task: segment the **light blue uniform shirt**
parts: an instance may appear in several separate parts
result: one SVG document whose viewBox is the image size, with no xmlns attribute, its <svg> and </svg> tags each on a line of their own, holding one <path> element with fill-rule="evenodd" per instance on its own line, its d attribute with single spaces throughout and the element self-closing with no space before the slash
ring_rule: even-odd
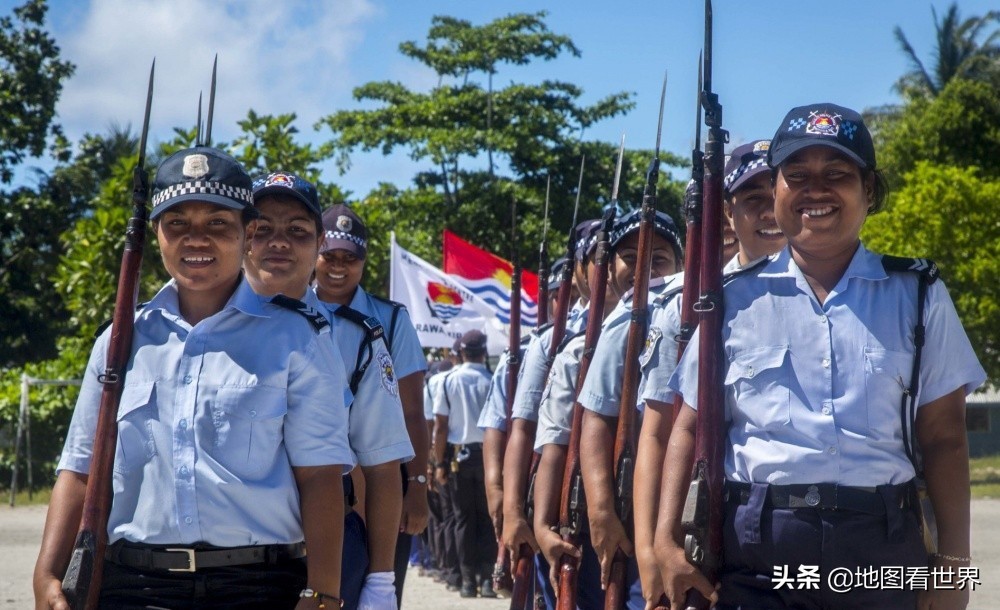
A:
<svg viewBox="0 0 1000 610">
<path fill-rule="evenodd" d="M 580 393 L 580 402 L 583 407 L 604 416 L 615 417 L 619 416 L 619 405 L 623 389 L 625 354 L 631 318 L 632 301 L 630 292 L 624 296 L 605 320 L 591 363 L 588 374 Z M 647 299 L 647 314 L 651 324 L 646 347 L 640 355 L 643 373 L 651 366 L 652 360 L 665 361 L 657 358 L 657 351 L 663 343 L 673 343 L 676 351 L 675 332 L 660 332 L 656 330 L 656 323 L 663 323 L 662 316 L 656 301 L 657 297 L 680 286 L 683 279 L 682 273 L 651 281 Z M 675 350 L 673 363 L 677 362 Z"/>
<path fill-rule="evenodd" d="M 572 420 L 573 405 L 576 400 L 576 388 L 580 367 L 580 361 L 585 345 L 585 332 L 572 337 L 563 349 L 556 356 L 550 371 L 549 379 L 539 407 L 538 422 L 535 438 L 534 450 L 540 454 L 545 445 L 552 443 L 565 446 L 569 444 Z M 594 370 L 592 361 L 588 374 Z"/>
<path fill-rule="evenodd" d="M 121 539 L 152 544 L 189 545 L 201 541 L 222 547 L 292 543 L 303 540 L 298 493 L 292 467 L 354 464 L 347 436 L 348 422 L 346 403 L 350 398 L 344 367 L 328 336 L 328 327 L 319 332 L 298 313 L 276 306 L 254 293 L 244 279 L 223 309 L 192 327 L 180 315 L 175 282 L 168 282 L 136 316 L 132 348 L 117 418 L 118 431 L 113 478 L 114 495 L 108 523 L 109 543 Z M 97 378 L 104 372 L 110 328 L 94 344 L 58 469 L 89 474 L 102 387 Z"/>
<path fill-rule="evenodd" d="M 446 373 L 434 389 L 434 414 L 448 417 L 448 430 L 447 443 L 452 444 L 482 443 L 483 433 L 477 426 L 477 421 L 485 403 L 490 386 L 491 377 L 485 364 L 467 362 Z"/>
<path fill-rule="evenodd" d="M 477 424 L 480 429 L 492 428 L 503 432 L 507 432 L 506 419 L 507 395 L 508 349 L 501 354 L 496 369 L 491 380 L 490 390 Z M 519 357 L 523 363 L 527 346 L 522 342 L 519 351 Z M 523 366 L 518 369 L 517 379 L 519 385 L 523 372 Z"/>
<path fill-rule="evenodd" d="M 914 354 L 913 335 L 916 319 L 917 273 L 886 273 L 879 256 L 860 246 L 841 279 L 821 306 L 786 247 L 763 267 L 731 280 L 726 286 L 723 330 L 726 409 L 729 421 L 725 469 L 727 478 L 739 481 L 781 484 L 830 482 L 853 487 L 906 483 L 915 473 L 903 447 L 900 411 L 903 391 L 909 384 Z M 987 378 L 975 355 L 942 281 L 930 285 L 926 307 L 926 344 L 922 351 L 918 405 L 924 405 L 960 388 L 969 394 Z M 698 335 L 694 337 L 669 384 L 697 409 Z"/>
<path fill-rule="evenodd" d="M 371 359 L 358 385 L 357 392 L 350 405 L 348 434 L 350 445 L 360 466 L 367 467 L 398 460 L 405 462 L 413 459 L 414 455 L 405 424 L 393 361 L 383 340 L 377 338 L 372 344 Z M 306 292 L 305 302 L 317 309 L 330 321 L 332 330 L 330 337 L 340 354 L 345 370 L 346 379 L 350 380 L 358 363 L 358 355 L 366 338 L 366 332 L 356 323 L 333 314 L 340 306 L 336 304 L 321 302 L 312 290 Z M 368 357 L 367 348 L 363 348 L 363 364 Z"/>
<path fill-rule="evenodd" d="M 401 379 L 420 371 L 426 371 L 427 363 L 415 329 L 405 307 L 400 307 L 393 327 L 392 320 L 394 306 L 388 302 L 374 297 L 359 286 L 349 306 L 364 314 L 376 317 L 381 323 L 385 331 L 397 377 Z"/>
<path fill-rule="evenodd" d="M 518 418 L 530 421 L 537 421 L 538 409 L 547 380 L 550 363 L 548 356 L 552 338 L 553 326 L 540 333 L 535 333 L 526 350 L 522 366 L 522 370 L 515 397 L 512 418 Z M 589 310 L 578 301 L 571 310 L 567 319 L 566 336 L 571 336 L 585 329 Z"/>
</svg>

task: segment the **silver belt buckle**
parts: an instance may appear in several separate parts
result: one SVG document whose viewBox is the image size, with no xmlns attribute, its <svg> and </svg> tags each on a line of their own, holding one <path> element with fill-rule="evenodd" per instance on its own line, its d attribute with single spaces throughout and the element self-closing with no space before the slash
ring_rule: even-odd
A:
<svg viewBox="0 0 1000 610">
<path fill-rule="evenodd" d="M 821 501 L 821 497 L 817 486 L 811 485 L 808 489 L 804 499 L 807 505 L 814 507 L 818 505 Z"/>
<path fill-rule="evenodd" d="M 173 572 L 190 572 L 192 573 L 196 571 L 196 567 L 195 550 L 190 548 L 168 548 L 164 550 L 170 552 L 178 552 L 185 553 L 188 558 L 188 567 L 184 568 L 168 568 L 168 571 Z"/>
</svg>

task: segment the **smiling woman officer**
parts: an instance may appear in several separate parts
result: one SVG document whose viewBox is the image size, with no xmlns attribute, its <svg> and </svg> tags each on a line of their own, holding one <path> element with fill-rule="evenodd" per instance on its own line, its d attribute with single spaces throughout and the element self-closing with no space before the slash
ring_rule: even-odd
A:
<svg viewBox="0 0 1000 610">
<path fill-rule="evenodd" d="M 240 274 L 246 240 L 256 226 L 250 179 L 237 161 L 216 149 L 201 147 L 177 152 L 162 162 L 155 176 L 151 217 L 165 268 L 172 278 L 136 315 L 131 353 L 118 412 L 112 504 L 108 524 L 109 545 L 104 568 L 100 605 L 106 608 L 329 608 L 339 606 L 343 507 L 340 473 L 354 462 L 347 441 L 344 368 L 327 335 L 330 327 L 322 317 L 309 316 L 256 295 Z M 110 330 L 100 333 L 92 351 L 59 465 L 34 577 L 36 608 L 69 608 L 59 589 L 79 523 L 91 460 Z M 308 571 L 303 555 L 309 546 Z"/>
<path fill-rule="evenodd" d="M 835 592 L 836 574 L 872 572 L 880 576 L 928 568 L 913 481 L 916 471 L 909 447 L 908 395 L 915 394 L 915 438 L 937 520 L 939 551 L 933 557 L 934 567 L 954 575 L 970 562 L 968 450 L 965 429 L 965 396 L 986 380 L 944 286 L 920 261 L 875 255 L 862 245 L 859 234 L 867 216 L 880 210 L 886 194 L 869 131 L 858 112 L 824 102 L 791 110 L 775 133 L 769 153 L 775 195 L 774 214 L 789 246 L 731 280 L 724 288 L 723 344 L 727 427 L 725 464 L 726 497 L 718 608 L 916 608 L 961 608 L 966 606 L 969 593 L 938 579 L 922 590 L 911 580 L 854 583 L 846 592 Z M 669 383 L 684 399 L 666 456 L 666 485 L 656 537 L 656 550 L 666 592 L 677 608 L 689 586 L 714 597 L 712 586 L 687 562 L 679 520 L 690 473 L 697 405 L 698 337 L 694 337 Z M 917 359 L 914 337 L 926 333 L 926 344 Z"/>
</svg>

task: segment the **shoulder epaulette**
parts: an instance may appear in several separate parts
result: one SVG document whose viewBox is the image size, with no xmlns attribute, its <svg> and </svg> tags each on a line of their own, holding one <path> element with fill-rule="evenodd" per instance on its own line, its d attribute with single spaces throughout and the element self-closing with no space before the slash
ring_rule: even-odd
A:
<svg viewBox="0 0 1000 610">
<path fill-rule="evenodd" d="M 399 302 L 394 301 L 387 298 L 368 293 L 372 298 L 376 300 L 389 305 L 396 309 L 406 309 L 405 305 Z"/>
<path fill-rule="evenodd" d="M 368 341 L 373 341 L 384 337 L 384 330 L 382 325 L 376 317 L 372 316 L 368 316 L 354 309 L 347 306 L 340 306 L 334 311 L 334 315 L 352 322 L 364 330 Z"/>
<path fill-rule="evenodd" d="M 269 302 L 278 306 L 298 313 L 304 317 L 312 325 L 316 332 L 320 332 L 325 328 L 329 328 L 329 322 L 319 311 L 302 301 L 279 294 L 271 298 Z"/>
<path fill-rule="evenodd" d="M 536 327 L 532 332 L 533 335 L 541 336 L 543 334 L 548 330 L 554 326 L 554 322 L 549 322 L 547 323 Z"/>
<path fill-rule="evenodd" d="M 936 264 L 929 259 L 919 258 L 900 257 L 889 255 L 882 255 L 881 259 L 884 269 L 888 272 L 912 272 L 920 275 L 930 284 L 937 280 L 939 276 L 939 270 Z"/>
<path fill-rule="evenodd" d="M 113 322 L 113 317 L 101 323 L 97 328 L 94 335 L 95 339 L 100 337 L 100 336 Z M 137 304 L 135 310 L 137 312 L 141 311 L 148 302 L 148 301 Z"/>
<path fill-rule="evenodd" d="M 653 300 L 653 304 L 658 307 L 660 307 L 671 301 L 676 296 L 683 292 L 683 285 L 680 285 L 666 291 L 656 296 Z"/>
<path fill-rule="evenodd" d="M 750 263 L 746 266 L 741 268 L 724 274 L 722 278 L 723 286 L 736 278 L 751 272 L 758 272 L 772 260 L 770 256 L 764 256 Z"/>
<path fill-rule="evenodd" d="M 521 337 L 519 344 L 522 348 L 527 346 L 530 341 L 532 337 L 531 333 L 527 333 Z"/>
</svg>

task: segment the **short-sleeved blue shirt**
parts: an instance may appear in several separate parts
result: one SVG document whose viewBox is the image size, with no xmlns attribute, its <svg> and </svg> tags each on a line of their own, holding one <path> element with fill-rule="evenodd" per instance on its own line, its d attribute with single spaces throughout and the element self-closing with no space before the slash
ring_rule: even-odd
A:
<svg viewBox="0 0 1000 610">
<path fill-rule="evenodd" d="M 725 470 L 727 478 L 739 481 L 779 484 L 830 482 L 854 487 L 906 483 L 915 473 L 903 447 L 900 410 L 903 391 L 909 386 L 914 354 L 913 334 L 916 323 L 918 277 L 916 273 L 886 272 L 880 257 L 860 245 L 843 276 L 821 305 L 786 247 L 766 263 L 730 281 L 724 288 L 725 311 L 723 325 L 725 405 L 729 421 Z M 985 381 L 986 375 L 976 357 L 942 280 L 929 286 L 925 315 L 926 345 L 922 351 L 918 405 L 925 405 L 960 388 L 969 393 Z M 694 337 L 669 383 L 687 402 L 697 409 L 698 335 Z"/>
<path fill-rule="evenodd" d="M 192 326 L 180 315 L 176 285 L 172 280 L 136 315 L 132 348 L 117 418 L 118 436 L 113 473 L 113 499 L 108 524 L 109 543 L 121 539 L 152 544 L 189 546 L 197 541 L 223 547 L 301 542 L 303 538 L 298 495 L 292 467 L 354 464 L 349 445 L 347 403 L 350 398 L 343 364 L 324 327 L 319 332 L 300 314 L 278 306 L 255 294 L 244 279 L 221 311 Z M 98 376 L 104 371 L 110 328 L 95 341 L 58 468 L 85 474 L 89 472 L 102 389 Z"/>
</svg>

